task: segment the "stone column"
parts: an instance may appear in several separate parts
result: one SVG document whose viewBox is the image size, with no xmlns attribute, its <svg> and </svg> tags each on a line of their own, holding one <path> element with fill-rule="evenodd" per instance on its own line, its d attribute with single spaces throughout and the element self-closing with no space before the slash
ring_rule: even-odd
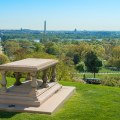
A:
<svg viewBox="0 0 120 120">
<path fill-rule="evenodd" d="M 16 86 L 18 86 L 22 84 L 20 81 L 21 75 L 22 77 L 21 73 L 17 72 L 16 73 L 15 71 L 14 76 L 16 80 L 14 84 Z"/>
<path fill-rule="evenodd" d="M 30 73 L 28 73 L 26 79 L 26 81 L 31 80 L 31 76 Z"/>
<path fill-rule="evenodd" d="M 42 78 L 43 82 L 41 86 L 41 87 L 46 88 L 50 86 L 47 84 L 48 77 L 47 76 L 47 69 L 43 71 L 43 75 Z"/>
<path fill-rule="evenodd" d="M 30 73 L 30 74 L 32 78 L 31 85 L 32 88 L 37 88 L 38 86 L 36 75 L 36 72 L 32 72 L 34 73 Z"/>
<path fill-rule="evenodd" d="M 56 76 L 56 65 L 52 67 L 52 76 L 50 82 L 56 82 L 57 81 Z"/>
<path fill-rule="evenodd" d="M 0 82 L 1 86 L 2 86 L 1 91 L 2 92 L 7 92 L 7 86 L 6 88 L 7 83 L 6 78 L 6 71 L 1 71 L 2 79 Z"/>
<path fill-rule="evenodd" d="M 32 80 L 31 81 L 31 85 L 32 89 L 30 93 L 31 96 L 33 96 L 37 94 L 37 90 L 38 84 L 36 76 L 38 74 L 35 72 L 31 73 L 30 74 Z"/>
</svg>

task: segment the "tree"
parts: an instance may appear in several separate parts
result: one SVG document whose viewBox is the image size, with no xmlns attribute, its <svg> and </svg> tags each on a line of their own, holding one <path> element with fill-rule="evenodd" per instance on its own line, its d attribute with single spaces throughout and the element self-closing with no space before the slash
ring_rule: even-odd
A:
<svg viewBox="0 0 120 120">
<path fill-rule="evenodd" d="M 93 50 L 99 58 L 104 59 L 105 57 L 105 49 L 102 45 L 94 44 L 96 45 L 91 45 L 93 49 Z"/>
<path fill-rule="evenodd" d="M 3 54 L 0 54 L 0 64 L 3 64 L 9 62 L 9 60 L 7 56 Z"/>
<path fill-rule="evenodd" d="M 25 59 L 27 55 L 28 54 L 30 53 L 26 50 L 27 49 L 21 48 L 17 50 L 14 52 L 14 60 L 18 60 Z"/>
<path fill-rule="evenodd" d="M 112 50 L 112 57 L 109 59 L 108 64 L 108 65 L 119 68 L 120 66 L 120 44 L 119 46 L 115 46 Z"/>
<path fill-rule="evenodd" d="M 27 40 L 20 40 L 19 43 L 21 48 L 22 48 L 26 51 L 28 52 L 26 53 L 30 53 L 34 52 L 35 47 L 34 47 L 32 42 Z"/>
<path fill-rule="evenodd" d="M 79 63 L 80 62 L 80 58 L 79 54 L 74 54 L 73 59 L 73 61 L 75 65 Z"/>
<path fill-rule="evenodd" d="M 85 61 L 84 61 L 88 72 L 90 72 L 94 73 L 94 79 L 95 77 L 95 73 L 98 73 L 100 69 L 101 66 L 102 68 L 102 61 L 98 59 L 98 58 L 94 52 L 90 52 L 88 53 L 87 53 L 85 57 Z"/>
<path fill-rule="evenodd" d="M 58 55 L 59 53 L 59 49 L 57 45 L 55 43 L 51 42 L 47 42 L 45 45 L 45 49 L 46 53 L 53 55 Z"/>
<path fill-rule="evenodd" d="M 115 46 L 112 51 L 112 56 L 117 59 L 120 59 L 120 44 L 119 46 Z"/>
<path fill-rule="evenodd" d="M 78 70 L 80 72 L 84 72 L 85 70 L 85 66 L 84 62 L 79 62 L 81 63 L 77 64 L 75 68 L 77 69 L 75 70 Z"/>
<path fill-rule="evenodd" d="M 35 46 L 34 51 L 37 52 L 43 52 L 44 50 L 44 46 L 42 44 L 38 43 L 34 43 L 34 48 Z"/>
<path fill-rule="evenodd" d="M 3 47 L 4 48 L 4 52 L 8 55 L 8 57 L 12 58 L 14 55 L 14 51 L 15 53 L 17 49 L 18 50 L 20 47 L 18 42 L 14 41 L 7 41 Z"/>
</svg>

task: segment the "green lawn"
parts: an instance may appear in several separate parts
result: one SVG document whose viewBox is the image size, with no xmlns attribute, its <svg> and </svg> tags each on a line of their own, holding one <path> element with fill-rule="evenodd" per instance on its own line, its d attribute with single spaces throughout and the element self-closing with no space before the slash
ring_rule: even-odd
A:
<svg viewBox="0 0 120 120">
<path fill-rule="evenodd" d="M 99 72 L 102 73 L 118 73 L 119 72 L 120 74 L 120 71 L 116 71 L 108 69 L 104 67 L 102 67 L 102 70 L 101 68 Z"/>
<path fill-rule="evenodd" d="M 120 88 L 110 87 L 105 86 L 97 85 L 81 84 L 76 82 L 67 82 L 61 81 L 60 83 L 67 86 L 74 86 L 76 87 L 76 91 L 74 95 L 65 103 L 63 107 L 58 110 L 57 112 L 52 115 L 37 114 L 27 113 L 22 113 L 4 112 L 0 112 L 0 119 L 5 120 L 9 119 L 12 120 L 53 120 L 120 120 Z M 14 80 L 12 79 L 8 79 L 9 81 L 9 85 L 11 85 Z"/>
<path fill-rule="evenodd" d="M 108 74 L 104 74 L 96 73 L 96 78 L 105 79 L 105 77 L 109 76 L 110 77 L 120 77 L 120 73 L 118 74 L 119 73 Z M 94 75 L 91 73 L 85 73 L 86 78 L 94 78 Z M 84 74 L 79 73 L 79 77 L 82 78 L 83 78 Z"/>
</svg>

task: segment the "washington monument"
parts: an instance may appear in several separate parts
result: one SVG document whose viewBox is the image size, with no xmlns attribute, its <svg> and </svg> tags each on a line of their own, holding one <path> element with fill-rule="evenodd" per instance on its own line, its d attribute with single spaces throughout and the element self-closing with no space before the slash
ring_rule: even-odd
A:
<svg viewBox="0 0 120 120">
<path fill-rule="evenodd" d="M 44 22 L 44 35 L 46 32 L 46 19 Z"/>
</svg>

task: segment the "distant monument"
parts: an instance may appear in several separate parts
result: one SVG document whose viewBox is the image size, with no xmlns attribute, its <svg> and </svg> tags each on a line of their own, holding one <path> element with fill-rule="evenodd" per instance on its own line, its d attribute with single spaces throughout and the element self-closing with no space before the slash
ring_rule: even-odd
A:
<svg viewBox="0 0 120 120">
<path fill-rule="evenodd" d="M 74 30 L 75 34 L 77 31 L 76 27 Z"/>
<path fill-rule="evenodd" d="M 46 19 L 44 22 L 44 34 L 46 34 Z"/>
</svg>

